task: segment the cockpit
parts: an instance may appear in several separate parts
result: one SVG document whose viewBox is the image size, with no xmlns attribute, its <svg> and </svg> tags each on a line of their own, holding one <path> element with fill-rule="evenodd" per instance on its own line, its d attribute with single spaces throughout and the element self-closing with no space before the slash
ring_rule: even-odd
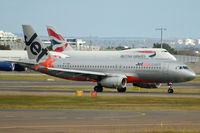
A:
<svg viewBox="0 0 200 133">
<path fill-rule="evenodd" d="M 189 69 L 189 67 L 185 66 L 177 66 L 176 69 Z"/>
<path fill-rule="evenodd" d="M 163 59 L 176 60 L 176 58 L 166 50 L 165 49 L 161 49 L 163 50 L 157 51 L 157 58 Z"/>
</svg>

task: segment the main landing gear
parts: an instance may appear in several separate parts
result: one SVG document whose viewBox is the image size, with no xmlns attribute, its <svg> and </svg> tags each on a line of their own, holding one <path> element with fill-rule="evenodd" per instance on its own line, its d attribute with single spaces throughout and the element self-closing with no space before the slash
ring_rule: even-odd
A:
<svg viewBox="0 0 200 133">
<path fill-rule="evenodd" d="M 126 87 L 122 88 L 117 88 L 118 92 L 126 92 Z"/>
<path fill-rule="evenodd" d="M 103 87 L 100 85 L 98 85 L 94 87 L 94 91 L 99 92 L 103 92 Z M 126 87 L 122 88 L 118 87 L 120 88 L 117 88 L 118 92 L 126 92 Z"/>
<path fill-rule="evenodd" d="M 172 82 L 168 83 L 168 93 L 173 93 L 174 91 L 172 87 L 172 83 L 170 83 Z"/>
<path fill-rule="evenodd" d="M 103 92 L 103 87 L 99 85 L 98 85 L 94 87 L 94 91 L 99 92 Z"/>
</svg>

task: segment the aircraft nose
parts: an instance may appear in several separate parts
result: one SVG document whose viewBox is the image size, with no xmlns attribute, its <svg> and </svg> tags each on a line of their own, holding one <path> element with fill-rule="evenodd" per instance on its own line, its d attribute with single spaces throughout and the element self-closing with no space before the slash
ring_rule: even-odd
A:
<svg viewBox="0 0 200 133">
<path fill-rule="evenodd" d="M 196 76 L 195 72 L 191 71 L 187 74 L 187 79 L 188 81 L 193 80 Z"/>
<path fill-rule="evenodd" d="M 176 60 L 174 61 L 178 60 L 172 55 L 171 55 L 168 57 L 172 60 Z"/>
</svg>

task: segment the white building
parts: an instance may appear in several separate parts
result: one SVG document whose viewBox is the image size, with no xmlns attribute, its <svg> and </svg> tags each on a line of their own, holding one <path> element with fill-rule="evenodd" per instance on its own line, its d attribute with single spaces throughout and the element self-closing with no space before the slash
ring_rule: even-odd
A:
<svg viewBox="0 0 200 133">
<path fill-rule="evenodd" d="M 192 39 L 186 39 L 185 41 L 185 45 L 193 45 L 194 46 L 195 45 L 195 41 Z"/>
<path fill-rule="evenodd" d="M 86 43 L 84 40 L 80 39 L 66 39 L 67 42 L 75 49 L 80 50 L 82 46 L 82 45 Z"/>
<path fill-rule="evenodd" d="M 178 40 L 177 43 L 179 44 L 183 44 L 183 40 Z"/>
<path fill-rule="evenodd" d="M 17 37 L 17 36 L 10 32 L 5 32 L 1 30 L 0 31 L 0 41 L 16 41 Z"/>
</svg>

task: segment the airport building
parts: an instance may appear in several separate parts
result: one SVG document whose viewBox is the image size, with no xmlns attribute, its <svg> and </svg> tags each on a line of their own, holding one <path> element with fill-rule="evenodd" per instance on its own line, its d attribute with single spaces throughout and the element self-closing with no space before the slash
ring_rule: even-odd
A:
<svg viewBox="0 0 200 133">
<path fill-rule="evenodd" d="M 10 32 L 5 32 L 1 30 L 0 31 L 0 41 L 16 41 L 17 40 L 17 36 Z"/>
<path fill-rule="evenodd" d="M 17 50 L 24 49 L 24 43 L 23 43 L 21 38 L 16 38 L 18 37 L 14 34 L 10 32 L 5 32 L 1 30 L 0 31 L 0 45 L 5 45 L 5 46 L 9 45 L 12 50 Z"/>
</svg>

